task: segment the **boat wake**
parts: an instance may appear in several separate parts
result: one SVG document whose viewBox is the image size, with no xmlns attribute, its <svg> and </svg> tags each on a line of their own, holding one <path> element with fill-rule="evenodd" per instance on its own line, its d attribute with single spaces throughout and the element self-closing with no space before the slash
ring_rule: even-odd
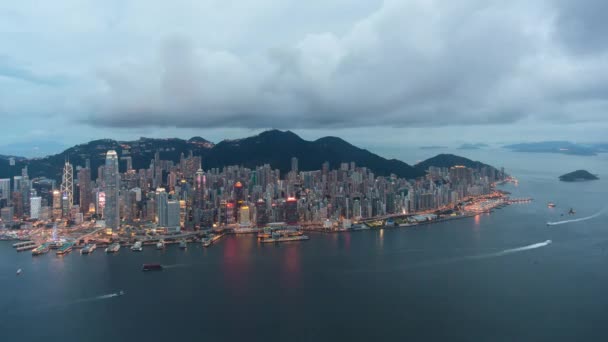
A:
<svg viewBox="0 0 608 342">
<path fill-rule="evenodd" d="M 162 268 L 164 269 L 181 268 L 190 267 L 193 265 L 191 264 L 182 264 L 164 265 L 163 263 Z"/>
<path fill-rule="evenodd" d="M 348 271 L 345 273 L 383 273 L 408 270 L 410 269 L 449 264 L 469 260 L 475 260 L 495 258 L 523 252 L 540 248 L 550 245 L 553 240 L 547 240 L 542 242 L 532 244 L 520 247 L 502 250 L 497 252 L 484 254 L 465 256 L 439 260 L 423 262 L 398 268 L 379 270 L 362 270 Z"/>
<path fill-rule="evenodd" d="M 604 209 L 590 216 L 580 218 L 576 219 L 566 220 L 554 222 L 547 222 L 547 225 L 550 226 L 565 224 L 585 221 L 593 219 L 603 214 L 608 208 L 604 208 Z"/>
<path fill-rule="evenodd" d="M 81 299 L 74 302 L 73 304 L 85 302 L 89 302 L 103 300 L 121 296 L 125 294 L 125 292 L 121 290 L 117 292 L 98 296 L 89 298 Z"/>
</svg>

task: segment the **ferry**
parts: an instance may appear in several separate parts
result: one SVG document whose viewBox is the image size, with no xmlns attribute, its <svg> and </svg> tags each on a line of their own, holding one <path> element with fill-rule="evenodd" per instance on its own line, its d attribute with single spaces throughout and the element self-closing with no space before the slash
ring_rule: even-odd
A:
<svg viewBox="0 0 608 342">
<path fill-rule="evenodd" d="M 163 239 L 161 239 L 156 245 L 156 249 L 161 250 L 165 248 L 165 243 Z"/>
<path fill-rule="evenodd" d="M 141 241 L 136 241 L 134 245 L 131 248 L 132 251 L 137 251 L 139 252 L 143 250 L 142 243 Z"/>
<path fill-rule="evenodd" d="M 143 264 L 142 269 L 142 271 L 158 271 L 162 270 L 162 265 L 160 264 Z"/>
<path fill-rule="evenodd" d="M 97 247 L 95 243 L 91 244 L 88 244 L 83 247 L 83 249 L 81 249 L 81 254 L 89 254 L 93 253 L 93 252 L 96 248 Z"/>
<path fill-rule="evenodd" d="M 555 208 L 556 206 L 556 204 L 552 202 L 550 202 L 547 204 L 548 208 Z"/>
<path fill-rule="evenodd" d="M 115 253 L 119 251 L 120 247 L 121 247 L 119 243 L 115 242 L 117 243 L 113 243 L 105 249 L 105 252 L 108 253 Z"/>
<path fill-rule="evenodd" d="M 62 247 L 59 248 L 56 253 L 58 255 L 63 255 L 68 253 L 71 252 L 72 249 L 74 244 L 73 242 L 67 242 L 63 243 Z"/>
<path fill-rule="evenodd" d="M 48 253 L 50 249 L 49 245 L 51 244 L 49 243 L 45 243 L 32 250 L 32 255 L 35 256 Z"/>
<path fill-rule="evenodd" d="M 186 249 L 187 247 L 187 243 L 185 239 L 181 239 L 183 240 L 180 240 L 179 244 L 179 248 L 182 249 Z"/>
</svg>

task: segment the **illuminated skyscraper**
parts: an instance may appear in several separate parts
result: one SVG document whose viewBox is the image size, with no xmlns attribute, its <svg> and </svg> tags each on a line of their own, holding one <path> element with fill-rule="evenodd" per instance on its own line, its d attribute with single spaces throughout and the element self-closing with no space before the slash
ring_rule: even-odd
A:
<svg viewBox="0 0 608 342">
<path fill-rule="evenodd" d="M 62 197 L 66 199 L 66 204 L 64 208 L 63 207 L 64 212 L 68 212 L 71 210 L 73 203 L 73 193 L 74 189 L 73 184 L 73 166 L 67 160 L 64 165 L 63 171 L 62 182 L 60 188 L 61 193 Z"/>
<path fill-rule="evenodd" d="M 163 227 L 167 227 L 169 222 L 168 215 L 168 195 L 165 190 L 166 189 L 161 188 L 157 188 L 155 201 L 156 203 L 156 221 L 157 225 Z"/>
<path fill-rule="evenodd" d="M 119 196 L 120 178 L 117 151 L 111 150 L 107 152 L 104 174 L 105 178 L 105 202 L 104 214 L 106 225 L 106 227 L 114 229 L 119 228 L 120 221 L 119 210 Z"/>
<path fill-rule="evenodd" d="M 288 198 L 285 204 L 285 221 L 289 224 L 295 224 L 299 221 L 299 217 L 297 209 L 297 202 L 296 198 L 291 197 L 289 198 Z"/>
<path fill-rule="evenodd" d="M 249 207 L 245 205 L 244 205 L 240 207 L 239 214 L 239 224 L 242 226 L 248 226 L 251 224 L 250 220 L 250 216 Z"/>
<path fill-rule="evenodd" d="M 89 209 L 89 207 L 92 201 L 91 175 L 91 170 L 87 168 L 82 168 L 78 173 L 78 182 L 80 198 L 80 204 L 81 212 L 86 213 Z"/>
<path fill-rule="evenodd" d="M 62 202 L 61 204 L 62 199 L 61 192 L 58 190 L 54 190 L 52 194 L 52 213 L 53 219 L 60 219 L 62 216 Z"/>
</svg>

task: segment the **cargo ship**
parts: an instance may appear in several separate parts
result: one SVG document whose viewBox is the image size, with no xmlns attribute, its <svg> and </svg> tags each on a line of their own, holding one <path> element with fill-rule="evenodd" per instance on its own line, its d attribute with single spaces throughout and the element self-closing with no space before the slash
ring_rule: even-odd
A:
<svg viewBox="0 0 608 342">
<path fill-rule="evenodd" d="M 162 265 L 160 264 L 143 264 L 142 269 L 142 271 L 158 271 L 162 270 Z"/>
<path fill-rule="evenodd" d="M 45 243 L 41 245 L 32 250 L 32 255 L 35 256 L 48 253 L 50 249 L 49 245 L 51 244 L 49 243 Z"/>
<path fill-rule="evenodd" d="M 66 242 L 57 250 L 56 254 L 59 255 L 63 255 L 68 253 L 71 252 L 74 244 L 73 242 Z"/>
<path fill-rule="evenodd" d="M 105 249 L 105 252 L 108 253 L 114 253 L 118 252 L 120 248 L 120 244 L 116 242 L 117 243 L 113 243 Z"/>
<path fill-rule="evenodd" d="M 95 243 L 91 244 L 88 244 L 83 247 L 83 249 L 81 249 L 81 254 L 89 254 L 93 253 L 93 252 L 96 248 L 97 247 Z"/>
<path fill-rule="evenodd" d="M 142 243 L 141 241 L 136 241 L 134 245 L 131 248 L 132 252 L 133 251 L 141 252 L 143 250 Z"/>
</svg>

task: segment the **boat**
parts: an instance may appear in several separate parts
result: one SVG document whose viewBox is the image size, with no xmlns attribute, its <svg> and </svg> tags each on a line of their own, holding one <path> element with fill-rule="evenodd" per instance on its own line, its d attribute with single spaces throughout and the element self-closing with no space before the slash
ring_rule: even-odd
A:
<svg viewBox="0 0 608 342">
<path fill-rule="evenodd" d="M 165 248 L 165 244 L 164 240 L 161 239 L 156 245 L 156 249 L 161 250 Z"/>
<path fill-rule="evenodd" d="M 274 243 L 285 242 L 298 241 L 309 240 L 309 237 L 305 235 L 291 235 L 293 236 L 286 235 L 282 235 L 277 233 L 273 233 L 271 238 L 266 238 L 260 239 L 260 242 L 265 243 Z"/>
<path fill-rule="evenodd" d="M 106 248 L 105 251 L 107 253 L 114 253 L 118 252 L 120 248 L 120 244 L 117 242 L 115 243 L 113 243 Z"/>
<path fill-rule="evenodd" d="M 50 243 L 45 243 L 41 245 L 32 250 L 32 255 L 34 256 L 48 253 L 50 249 Z"/>
<path fill-rule="evenodd" d="M 142 243 L 141 241 L 136 241 L 134 245 L 131 248 L 132 251 L 137 251 L 139 252 L 143 250 Z"/>
<path fill-rule="evenodd" d="M 160 264 L 143 264 L 142 269 L 142 271 L 158 271 L 162 270 L 162 265 Z"/>
<path fill-rule="evenodd" d="M 576 212 L 573 208 L 570 208 L 570 210 L 568 212 L 569 215 L 573 215 L 577 213 Z"/>
<path fill-rule="evenodd" d="M 81 249 L 81 254 L 89 254 L 93 252 L 96 248 L 97 247 L 95 243 L 91 244 L 88 244 L 83 247 L 83 249 Z"/>
<path fill-rule="evenodd" d="M 72 249 L 74 244 L 73 242 L 66 242 L 57 250 L 56 254 L 59 255 L 63 255 L 68 253 L 71 252 Z"/>
<path fill-rule="evenodd" d="M 187 247 L 187 243 L 185 239 L 181 239 L 183 240 L 180 240 L 179 244 L 179 248 L 182 249 L 186 249 Z"/>
<path fill-rule="evenodd" d="M 555 208 L 556 206 L 556 204 L 552 202 L 550 202 L 547 204 L 548 208 Z"/>
<path fill-rule="evenodd" d="M 23 271 L 19 268 L 16 272 L 16 275 L 19 276 L 22 272 Z"/>
</svg>

